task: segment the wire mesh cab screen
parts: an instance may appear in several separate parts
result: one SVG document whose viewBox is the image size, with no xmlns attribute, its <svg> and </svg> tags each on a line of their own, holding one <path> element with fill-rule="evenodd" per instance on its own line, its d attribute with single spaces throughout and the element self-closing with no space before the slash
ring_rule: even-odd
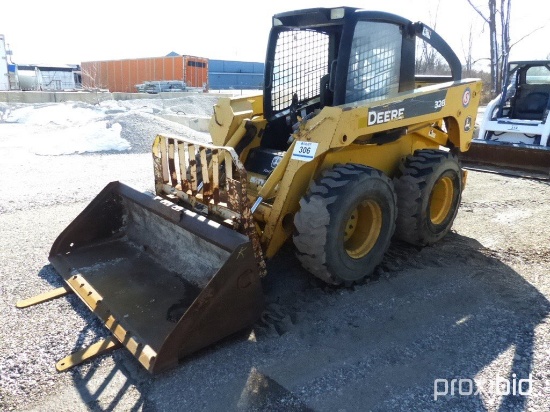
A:
<svg viewBox="0 0 550 412">
<path fill-rule="evenodd" d="M 273 71 L 271 98 L 273 110 L 280 111 L 291 106 L 293 94 L 296 94 L 299 102 L 307 101 L 318 96 L 320 92 L 320 81 L 323 76 L 328 73 L 328 58 L 329 38 L 327 34 L 310 30 L 292 30 L 280 32 L 277 41 Z"/>
<path fill-rule="evenodd" d="M 399 26 L 394 24 L 365 21 L 360 21 L 356 25 L 351 47 L 350 59 L 348 67 L 345 102 L 349 103 L 361 100 L 377 100 L 386 98 L 398 92 L 401 60 L 402 35 Z"/>
</svg>

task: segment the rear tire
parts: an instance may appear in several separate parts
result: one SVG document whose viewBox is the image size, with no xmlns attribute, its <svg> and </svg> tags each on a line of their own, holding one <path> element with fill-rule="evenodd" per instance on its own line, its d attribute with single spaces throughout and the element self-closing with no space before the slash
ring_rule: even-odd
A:
<svg viewBox="0 0 550 412">
<path fill-rule="evenodd" d="M 423 149 L 415 151 L 413 155 L 408 155 L 400 167 L 401 175 L 398 179 L 394 179 L 395 189 L 397 193 L 398 214 L 396 232 L 396 237 L 413 245 L 422 246 L 433 244 L 445 236 L 452 226 L 457 213 L 461 198 L 462 186 L 462 173 L 456 157 L 451 153 L 438 150 Z"/>
<path fill-rule="evenodd" d="M 372 273 L 383 257 L 389 245 L 395 229 L 396 212 L 396 195 L 391 181 L 384 173 L 366 166 L 355 164 L 338 165 L 322 173 L 319 179 L 311 183 L 308 193 L 300 201 L 300 211 L 295 215 L 294 223 L 296 231 L 293 239 L 297 250 L 297 256 L 304 268 L 326 283 L 350 285 L 361 281 Z"/>
</svg>

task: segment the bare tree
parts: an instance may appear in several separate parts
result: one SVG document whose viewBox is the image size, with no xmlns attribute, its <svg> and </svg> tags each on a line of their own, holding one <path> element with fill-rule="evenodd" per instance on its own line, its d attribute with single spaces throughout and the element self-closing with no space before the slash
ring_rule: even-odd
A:
<svg viewBox="0 0 550 412">
<path fill-rule="evenodd" d="M 449 68 L 442 59 L 438 51 L 426 42 L 417 42 L 416 63 L 416 71 L 420 74 L 442 74 L 447 73 L 451 70 Z M 436 4 L 434 16 L 430 10 L 429 15 L 430 15 L 429 24 L 432 29 L 437 30 L 438 13 L 440 6 L 440 0 Z"/>
<path fill-rule="evenodd" d="M 512 47 L 544 26 L 536 28 L 519 39 L 518 41 L 511 43 L 510 33 L 511 11 L 511 0 L 500 0 L 497 8 L 497 0 L 488 0 L 488 14 L 485 14 L 481 11 L 480 6 L 475 5 L 472 0 L 467 0 L 470 5 L 481 17 L 489 27 L 490 47 L 490 59 L 491 91 L 494 95 L 500 92 L 503 76 L 505 72 L 509 54 Z"/>
<path fill-rule="evenodd" d="M 496 17 L 497 13 L 496 4 L 496 0 L 488 0 L 488 5 L 489 15 L 487 16 L 481 11 L 479 7 L 473 4 L 471 0 L 467 0 L 470 5 L 481 17 L 489 26 L 490 48 L 490 62 L 491 84 L 491 89 L 492 93 L 496 93 L 496 91 L 500 89 L 498 80 L 500 76 L 499 69 L 499 54 L 498 52 L 499 46 L 497 38 L 497 32 Z"/>
<path fill-rule="evenodd" d="M 511 48 L 510 41 L 510 20 L 511 0 L 501 0 L 500 14 L 501 28 L 501 33 L 500 40 L 501 38 L 500 51 L 500 74 L 497 78 L 497 90 L 501 89 L 506 73 L 508 62 L 509 53 Z"/>
<path fill-rule="evenodd" d="M 470 24 L 466 45 L 462 41 L 462 49 L 465 63 L 464 68 L 464 75 L 467 77 L 474 77 L 474 72 L 477 72 L 474 68 L 475 64 L 481 60 L 489 59 L 488 58 L 474 59 L 473 53 L 474 39 L 475 41 L 474 32 L 474 25 Z"/>
</svg>

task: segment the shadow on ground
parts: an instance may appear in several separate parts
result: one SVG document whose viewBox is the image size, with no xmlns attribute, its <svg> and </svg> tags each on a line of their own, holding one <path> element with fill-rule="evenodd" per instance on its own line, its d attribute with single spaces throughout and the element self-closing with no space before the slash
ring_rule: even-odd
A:
<svg viewBox="0 0 550 412">
<path fill-rule="evenodd" d="M 300 268 L 290 246 L 285 246 L 276 258 L 269 262 L 264 287 L 267 303 L 266 311 L 254 328 L 238 334 L 183 360 L 178 367 L 157 376 L 150 376 L 124 348 L 113 353 L 114 364 L 95 361 L 86 368 L 77 367 L 70 372 L 82 402 L 91 410 L 184 410 L 189 411 L 272 410 L 321 411 L 344 410 L 525 410 L 528 397 L 517 392 L 497 396 L 491 392 L 493 379 L 502 379 L 512 384 L 531 375 L 534 367 L 534 343 L 536 328 L 550 313 L 550 303 L 539 291 L 475 240 L 452 233 L 437 245 L 420 249 L 395 242 L 371 282 L 345 289 L 325 286 Z M 73 307 L 93 322 L 93 316 L 74 298 Z M 493 371 L 494 362 L 506 362 L 510 367 Z M 139 393 L 124 400 L 129 389 Z M 498 376 L 500 370 L 508 370 L 507 376 Z"/>
</svg>

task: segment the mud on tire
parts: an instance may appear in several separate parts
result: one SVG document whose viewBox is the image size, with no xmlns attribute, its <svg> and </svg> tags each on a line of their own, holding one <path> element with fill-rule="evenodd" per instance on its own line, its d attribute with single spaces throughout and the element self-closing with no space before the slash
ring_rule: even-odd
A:
<svg viewBox="0 0 550 412">
<path fill-rule="evenodd" d="M 392 181 L 381 171 L 366 166 L 355 164 L 344 164 L 323 172 L 317 180 L 312 182 L 307 193 L 300 201 L 300 209 L 294 218 L 295 232 L 293 239 L 297 250 L 297 256 L 304 268 L 325 282 L 337 285 L 342 284 L 349 285 L 361 281 L 372 273 L 383 257 L 389 245 L 395 229 L 396 211 L 396 196 Z"/>
<path fill-rule="evenodd" d="M 446 235 L 452 226 L 457 213 L 461 198 L 462 186 L 462 173 L 456 156 L 449 152 L 437 150 L 422 149 L 417 151 L 412 155 L 407 156 L 400 166 L 400 176 L 394 179 L 394 183 L 397 194 L 398 216 L 395 237 L 414 245 L 421 246 L 429 245 L 438 241 Z"/>
</svg>

